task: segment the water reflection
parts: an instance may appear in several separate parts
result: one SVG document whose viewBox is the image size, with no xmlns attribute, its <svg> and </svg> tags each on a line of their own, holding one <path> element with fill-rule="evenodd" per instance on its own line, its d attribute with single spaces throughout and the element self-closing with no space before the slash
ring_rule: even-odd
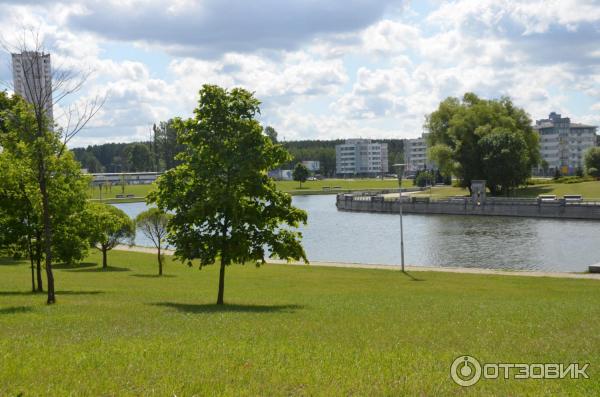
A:
<svg viewBox="0 0 600 397">
<path fill-rule="evenodd" d="M 451 266 L 562 271 L 585 271 L 588 265 L 600 262 L 600 222 L 573 220 L 557 220 L 522 218 L 437 215 L 426 216 L 409 214 L 404 217 L 406 263 L 410 265 L 437 266 Z M 310 260 L 386 264 L 399 264 L 399 215 L 338 212 L 335 206 L 335 195 L 321 196 L 296 196 L 293 201 L 295 205 L 307 211 L 309 225 L 302 227 L 304 247 Z M 147 208 L 144 203 L 117 204 L 132 217 Z M 141 235 L 137 235 L 136 243 L 142 245 L 152 245 Z"/>
</svg>

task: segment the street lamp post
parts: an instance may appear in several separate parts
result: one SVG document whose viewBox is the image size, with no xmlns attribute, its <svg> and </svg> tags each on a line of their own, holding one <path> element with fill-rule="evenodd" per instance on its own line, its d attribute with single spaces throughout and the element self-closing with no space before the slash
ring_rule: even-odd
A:
<svg viewBox="0 0 600 397">
<path fill-rule="evenodd" d="M 401 258 L 401 268 L 402 272 L 405 272 L 404 250 L 403 231 L 403 214 L 402 191 L 402 178 L 404 170 L 405 164 L 396 164 L 392 165 L 397 169 L 398 180 L 399 186 L 399 202 L 400 224 L 400 236 Z"/>
</svg>

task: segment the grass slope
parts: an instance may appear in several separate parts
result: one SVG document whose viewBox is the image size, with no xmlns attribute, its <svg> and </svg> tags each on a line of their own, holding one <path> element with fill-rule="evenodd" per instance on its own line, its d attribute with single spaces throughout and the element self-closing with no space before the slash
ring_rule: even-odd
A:
<svg viewBox="0 0 600 397">
<path fill-rule="evenodd" d="M 419 272 L 410 277 L 394 271 L 282 266 L 233 266 L 227 269 L 226 307 L 216 307 L 217 268 L 212 266 L 199 271 L 171 261 L 166 266 L 167 277 L 154 277 L 157 266 L 152 255 L 111 251 L 108 272 L 98 270 L 99 256 L 94 253 L 81 268 L 57 270 L 58 305 L 44 306 L 44 297 L 28 293 L 29 274 L 26 265 L 4 260 L 0 264 L 0 395 L 51 396 L 72 395 L 180 395 L 431 395 L 599 395 L 600 334 L 596 331 L 600 314 L 600 285 L 597 281 L 451 274 Z M 589 380 L 483 380 L 471 388 L 462 388 L 452 383 L 448 370 L 455 356 L 470 354 L 486 362 L 590 362 Z"/>
</svg>

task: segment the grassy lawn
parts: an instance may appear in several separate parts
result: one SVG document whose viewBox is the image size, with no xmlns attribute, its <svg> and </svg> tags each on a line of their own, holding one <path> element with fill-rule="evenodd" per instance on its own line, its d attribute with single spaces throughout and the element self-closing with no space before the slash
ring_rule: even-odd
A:
<svg viewBox="0 0 600 397">
<path fill-rule="evenodd" d="M 88 194 L 90 198 L 97 199 L 112 199 L 116 198 L 116 195 L 133 195 L 136 197 L 145 197 L 154 187 L 154 185 L 125 185 L 124 191 L 121 185 L 114 185 L 107 191 L 105 187 L 103 187 L 101 195 L 99 187 L 92 188 L 88 189 Z"/>
<path fill-rule="evenodd" d="M 390 189 L 397 188 L 398 184 L 397 179 L 368 179 L 330 179 L 314 181 L 308 181 L 302 184 L 301 189 L 298 182 L 292 181 L 278 181 L 277 184 L 281 190 L 295 194 L 307 194 L 312 192 L 325 193 L 336 192 L 342 190 Z M 128 195 L 132 194 L 136 197 L 145 197 L 154 187 L 154 185 L 126 185 L 124 191 L 120 185 L 115 185 L 108 191 L 104 187 L 101 195 L 98 187 L 89 190 L 89 197 L 95 199 L 115 199 L 117 195 Z M 403 180 L 403 187 L 413 187 L 412 180 Z M 332 189 L 337 186 L 340 189 Z M 330 189 L 322 189 L 325 187 Z"/>
<path fill-rule="evenodd" d="M 527 197 L 534 198 L 541 194 L 549 194 L 558 196 L 562 196 L 566 194 L 576 194 L 581 195 L 586 199 L 600 199 L 600 181 L 592 181 L 590 182 L 585 182 L 566 184 L 568 183 L 552 183 L 532 185 L 519 189 L 516 193 L 517 197 Z M 455 187 L 447 187 L 435 187 L 431 189 L 431 196 L 434 197 L 442 197 L 468 195 L 468 190 Z M 419 193 L 419 195 L 427 196 L 430 194 L 429 190 Z"/>
<path fill-rule="evenodd" d="M 378 189 L 394 189 L 398 188 L 398 183 L 397 179 L 376 179 L 367 178 L 363 179 L 329 179 L 313 181 L 308 181 L 302 184 L 301 189 L 298 182 L 294 181 L 277 181 L 277 184 L 280 189 L 284 191 L 298 193 L 302 194 L 302 191 L 311 191 L 328 192 L 322 188 L 332 188 L 337 187 L 341 190 L 355 190 Z M 403 180 L 403 187 L 413 187 L 412 180 Z"/>
<path fill-rule="evenodd" d="M 58 305 L 44 306 L 44 297 L 28 293 L 29 274 L 26 265 L 0 260 L 0 396 L 83 395 L 189 396 L 194 395 L 430 395 L 600 395 L 600 335 L 597 328 L 600 315 L 600 285 L 599 281 L 418 272 L 412 274 L 418 281 L 396 271 L 282 266 L 234 266 L 227 269 L 226 307 L 216 308 L 217 267 L 200 270 L 169 261 L 164 279 L 155 277 L 156 267 L 153 255 L 112 251 L 109 255 L 110 272 L 98 271 L 99 255 L 92 255 L 81 268 L 57 270 Z M 590 362 L 589 380 L 483 380 L 468 389 L 453 384 L 448 370 L 455 357 L 468 353 L 485 362 L 526 363 L 549 362 Z"/>
</svg>

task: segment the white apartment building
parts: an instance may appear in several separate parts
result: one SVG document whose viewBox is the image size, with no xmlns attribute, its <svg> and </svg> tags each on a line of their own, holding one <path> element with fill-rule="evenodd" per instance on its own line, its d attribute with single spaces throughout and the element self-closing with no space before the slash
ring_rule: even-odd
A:
<svg viewBox="0 0 600 397">
<path fill-rule="evenodd" d="M 549 173 L 554 173 L 557 169 L 564 175 L 573 174 L 578 167 L 583 167 L 585 152 L 590 148 L 596 146 L 597 141 L 597 137 L 596 133 L 597 127 L 578 123 L 572 123 L 569 118 L 562 118 L 560 114 L 552 112 L 547 119 L 537 120 L 534 128 L 538 131 L 540 139 L 540 151 L 542 159 L 548 163 Z M 543 172 L 540 166 L 539 172 Z"/>
<path fill-rule="evenodd" d="M 336 173 L 340 176 L 377 176 L 388 172 L 388 148 L 387 143 L 377 143 L 370 140 L 361 139 L 346 140 L 345 144 L 336 145 Z"/>
<path fill-rule="evenodd" d="M 427 134 L 423 133 L 421 137 L 413 139 L 408 139 L 404 140 L 404 161 L 406 165 L 405 168 L 406 172 L 410 173 L 414 173 L 419 170 L 428 169 L 432 168 L 432 163 L 428 160 L 427 153 Z"/>
<path fill-rule="evenodd" d="M 53 115 L 52 106 L 53 102 L 52 97 L 52 78 L 50 54 L 35 52 L 32 51 L 19 54 L 12 54 L 12 63 L 14 91 L 30 103 L 44 103 L 46 115 L 51 122 L 53 119 Z"/>
</svg>

